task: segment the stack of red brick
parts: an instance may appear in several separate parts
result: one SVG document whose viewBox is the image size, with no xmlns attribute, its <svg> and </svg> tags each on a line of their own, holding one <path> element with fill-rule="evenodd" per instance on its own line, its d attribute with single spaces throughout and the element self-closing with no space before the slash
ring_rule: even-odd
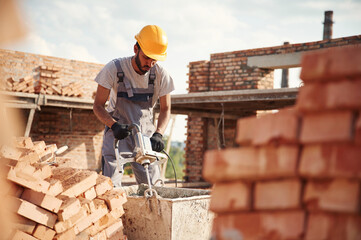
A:
<svg viewBox="0 0 361 240">
<path fill-rule="evenodd" d="M 17 81 L 12 77 L 8 78 L 2 90 L 29 93 L 43 94 L 52 95 L 58 95 L 74 97 L 82 97 L 83 95 L 82 85 L 77 82 L 70 83 L 63 87 L 57 74 L 60 69 L 54 66 L 48 66 L 42 65 L 37 68 L 38 74 L 34 76 L 28 76 L 21 78 Z"/>
<path fill-rule="evenodd" d="M 83 96 L 82 85 L 80 83 L 74 82 L 66 86 L 61 89 L 61 95 L 65 96 L 76 97 L 81 97 Z"/>
<path fill-rule="evenodd" d="M 27 76 L 23 78 L 18 79 L 20 80 L 19 81 L 15 81 L 12 77 L 8 78 L 5 84 L 5 88 L 3 90 L 19 92 L 32 93 L 34 93 L 35 92 L 34 87 L 34 80 L 32 76 Z"/>
<path fill-rule="evenodd" d="M 13 239 L 27 239 L 31 240 L 35 239 L 48 240 L 55 239 L 59 240 L 80 239 L 122 239 L 127 239 L 123 232 L 123 225 L 120 217 L 124 214 L 123 205 L 126 201 L 126 195 L 124 191 L 119 189 L 114 189 L 110 178 L 100 175 L 93 171 L 48 165 L 52 162 L 59 164 L 61 158 L 55 158 L 54 152 L 57 148 L 53 145 L 46 146 L 44 141 L 33 142 L 30 138 L 18 138 L 10 145 L 3 145 L 0 149 L 0 159 L 8 168 L 9 189 L 3 189 L 14 205 L 12 211 L 16 213 Z"/>
<path fill-rule="evenodd" d="M 39 93 L 51 95 L 60 95 L 62 94 L 61 87 L 62 89 L 61 84 L 58 79 L 59 79 L 57 73 L 60 69 L 58 67 L 52 66 L 47 66 L 43 65 L 38 67 L 38 71 L 37 80 L 34 84 L 35 93 Z"/>
<path fill-rule="evenodd" d="M 303 56 L 301 78 L 306 85 L 300 89 L 296 107 L 281 110 L 277 113 L 263 116 L 259 118 L 253 117 L 238 120 L 236 142 L 242 146 L 238 148 L 206 151 L 203 172 L 204 178 L 214 184 L 210 209 L 217 214 L 213 228 L 213 234 L 217 240 L 224 239 L 305 239 L 310 240 L 335 239 L 361 239 L 361 216 L 360 212 L 361 194 L 360 190 L 361 170 L 361 46 L 351 46 L 313 53 Z"/>
</svg>

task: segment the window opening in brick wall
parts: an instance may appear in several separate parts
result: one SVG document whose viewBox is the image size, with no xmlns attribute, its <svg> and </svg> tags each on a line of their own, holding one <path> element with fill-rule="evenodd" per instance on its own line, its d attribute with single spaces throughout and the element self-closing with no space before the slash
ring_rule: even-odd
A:
<svg viewBox="0 0 361 240">
<path fill-rule="evenodd" d="M 299 67 L 295 68 L 289 68 L 289 83 L 288 81 L 289 88 L 293 88 L 300 87 L 300 86 L 302 82 L 300 78 L 299 79 L 301 68 Z M 282 70 L 283 69 L 275 69 L 274 72 L 274 88 L 277 89 L 281 88 Z"/>
</svg>

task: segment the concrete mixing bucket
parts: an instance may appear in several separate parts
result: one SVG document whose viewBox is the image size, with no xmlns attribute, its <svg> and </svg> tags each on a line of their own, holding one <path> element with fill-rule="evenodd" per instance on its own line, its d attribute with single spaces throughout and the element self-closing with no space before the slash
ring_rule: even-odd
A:
<svg viewBox="0 0 361 240">
<path fill-rule="evenodd" d="M 144 185 L 124 187 L 128 195 L 128 201 L 124 205 L 125 214 L 123 219 L 124 227 L 124 233 L 128 236 L 129 240 L 141 240 L 145 239 L 150 240 L 190 240 L 188 239 L 206 240 L 210 239 L 213 219 L 213 213 L 208 211 L 210 202 L 210 191 L 204 190 L 178 188 L 158 187 L 153 187 L 159 195 L 148 198 L 144 197 L 144 192 L 148 187 Z"/>
</svg>

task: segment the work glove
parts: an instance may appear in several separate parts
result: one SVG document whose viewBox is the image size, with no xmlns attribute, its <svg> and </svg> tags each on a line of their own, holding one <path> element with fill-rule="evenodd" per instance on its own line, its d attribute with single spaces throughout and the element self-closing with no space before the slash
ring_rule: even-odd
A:
<svg viewBox="0 0 361 240">
<path fill-rule="evenodd" d="M 150 139 L 151 141 L 152 148 L 154 151 L 161 152 L 164 148 L 164 141 L 162 139 L 163 135 L 157 132 L 155 132 Z"/>
<path fill-rule="evenodd" d="M 117 122 L 115 122 L 111 127 L 112 130 L 115 138 L 119 140 L 121 140 L 131 135 L 131 131 L 129 130 L 128 129 L 129 125 L 127 124 L 120 124 Z"/>
</svg>

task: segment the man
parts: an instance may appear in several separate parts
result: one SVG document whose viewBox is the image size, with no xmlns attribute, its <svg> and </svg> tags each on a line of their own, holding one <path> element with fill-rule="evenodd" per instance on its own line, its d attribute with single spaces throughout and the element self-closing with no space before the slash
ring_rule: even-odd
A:
<svg viewBox="0 0 361 240">
<path fill-rule="evenodd" d="M 102 151 L 102 167 L 103 175 L 109 176 L 116 187 L 120 187 L 122 175 L 117 168 L 114 146 L 114 138 L 119 139 L 119 151 L 121 157 L 127 157 L 132 153 L 135 145 L 133 137 L 129 137 L 130 133 L 128 126 L 133 123 L 138 124 L 141 128 L 142 134 L 151 137 L 152 149 L 159 152 L 164 149 L 164 143 L 162 137 L 169 121 L 171 108 L 170 92 L 174 91 L 174 85 L 172 79 L 165 69 L 158 65 L 157 61 L 163 61 L 166 59 L 168 42 L 166 34 L 159 26 L 153 25 L 147 25 L 134 37 L 137 41 L 134 47 L 134 56 L 116 59 L 110 62 L 100 71 L 95 80 L 98 84 L 95 100 L 94 99 L 93 111 L 100 121 L 106 125 L 104 133 Z M 135 175 L 137 183 L 147 183 L 146 173 L 144 167 L 137 163 L 132 162 L 131 166 Z M 149 166 L 150 179 L 153 184 L 160 177 L 159 168 L 155 166 Z M 153 123 L 153 108 L 158 99 L 160 104 L 160 111 L 156 129 Z M 104 105 L 108 99 L 109 96 L 109 104 L 106 110 Z"/>
</svg>

